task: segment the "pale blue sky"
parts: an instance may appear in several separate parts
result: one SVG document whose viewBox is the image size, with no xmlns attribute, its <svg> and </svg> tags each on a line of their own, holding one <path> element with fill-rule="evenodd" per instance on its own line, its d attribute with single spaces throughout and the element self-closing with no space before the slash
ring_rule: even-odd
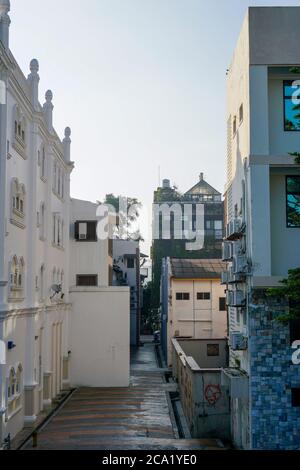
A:
<svg viewBox="0 0 300 470">
<path fill-rule="evenodd" d="M 183 190 L 187 190 L 197 181 L 199 172 L 203 171 L 208 182 L 221 191 L 224 187 L 226 146 L 225 139 L 225 84 L 226 72 L 247 6 L 300 5 L 300 1 L 198 0 L 64 0 L 57 1 L 35 0 L 11 0 L 11 28 L 10 47 L 27 76 L 29 60 L 34 57 L 40 61 L 40 99 L 43 103 L 45 89 L 52 88 L 54 95 L 54 124 L 61 136 L 66 125 L 72 128 L 72 158 L 77 166 L 72 177 L 72 196 L 96 201 L 109 192 L 138 197 L 147 205 L 151 204 L 152 194 L 158 183 L 158 167 L 161 167 L 161 177 L 168 177 Z"/>
</svg>

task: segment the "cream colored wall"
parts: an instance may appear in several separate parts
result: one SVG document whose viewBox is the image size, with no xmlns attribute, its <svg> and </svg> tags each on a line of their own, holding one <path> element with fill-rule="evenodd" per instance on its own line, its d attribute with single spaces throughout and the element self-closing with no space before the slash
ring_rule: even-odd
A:
<svg viewBox="0 0 300 470">
<path fill-rule="evenodd" d="M 71 386 L 106 387 L 125 387 L 129 385 L 129 362 L 130 358 L 129 349 L 129 288 L 125 287 L 89 288 L 71 288 L 70 295 L 73 306 L 73 310 L 70 322 L 71 366 Z"/>
<path fill-rule="evenodd" d="M 219 311 L 219 297 L 225 297 L 224 286 L 220 285 L 220 280 L 179 280 L 171 278 L 170 293 L 172 299 L 172 303 L 169 307 L 168 326 L 168 363 L 172 357 L 172 349 L 171 340 L 174 336 L 209 339 L 212 338 L 224 338 L 227 334 L 227 315 L 226 311 Z M 197 292 L 210 292 L 211 296 L 211 300 L 197 300 Z M 176 292 L 185 292 L 190 294 L 190 300 L 176 300 Z"/>
</svg>

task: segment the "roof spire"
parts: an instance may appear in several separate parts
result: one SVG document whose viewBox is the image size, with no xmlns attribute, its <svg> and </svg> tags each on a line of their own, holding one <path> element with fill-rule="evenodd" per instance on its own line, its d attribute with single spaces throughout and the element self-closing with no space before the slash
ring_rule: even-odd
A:
<svg viewBox="0 0 300 470">
<path fill-rule="evenodd" d="M 199 176 L 200 181 L 203 181 L 204 179 L 204 174 L 202 171 Z"/>
<path fill-rule="evenodd" d="M 10 48 L 9 47 L 9 28 L 11 21 L 9 16 L 8 13 L 10 10 L 10 1 L 8 0 L 0 0 L 0 40 L 3 44 L 6 49 Z"/>
</svg>

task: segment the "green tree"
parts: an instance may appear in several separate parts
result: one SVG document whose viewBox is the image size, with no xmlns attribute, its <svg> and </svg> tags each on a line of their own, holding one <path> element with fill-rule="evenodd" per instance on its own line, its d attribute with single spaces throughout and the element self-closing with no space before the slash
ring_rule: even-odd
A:
<svg viewBox="0 0 300 470">
<path fill-rule="evenodd" d="M 289 307 L 289 312 L 277 318 L 279 322 L 286 323 L 292 320 L 300 319 L 300 268 L 289 270 L 287 278 L 280 281 L 283 287 L 271 288 L 267 290 L 267 295 L 270 297 L 279 299 L 284 300 L 288 303 Z"/>
<path fill-rule="evenodd" d="M 134 224 L 135 225 L 140 215 L 140 210 L 142 207 L 142 203 L 136 198 L 129 197 L 129 198 L 120 195 L 116 196 L 112 193 L 106 195 L 103 204 L 108 204 L 115 208 L 117 215 L 117 219 L 116 223 L 117 227 L 117 237 L 127 239 L 129 240 L 144 241 L 144 240 L 139 230 L 134 228 Z M 122 231 L 119 231 L 120 227 L 122 227 Z"/>
</svg>

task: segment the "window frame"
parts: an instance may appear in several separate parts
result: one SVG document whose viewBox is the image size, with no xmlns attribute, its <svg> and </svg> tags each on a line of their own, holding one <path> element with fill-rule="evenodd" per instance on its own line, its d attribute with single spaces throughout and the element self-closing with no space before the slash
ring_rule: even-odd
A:
<svg viewBox="0 0 300 470">
<path fill-rule="evenodd" d="M 288 178 L 299 178 L 299 182 L 300 180 L 300 175 L 286 175 L 285 180 L 285 194 L 286 212 L 286 228 L 291 229 L 300 229 L 300 224 L 296 226 L 293 226 L 289 225 L 288 212 L 288 195 L 291 195 L 296 194 L 300 196 L 300 191 L 298 192 L 288 192 Z"/>
<path fill-rule="evenodd" d="M 211 293 L 206 291 L 207 292 L 202 291 L 204 292 L 197 292 L 197 300 L 204 301 L 211 301 Z M 207 296 L 205 299 L 205 295 L 206 296 L 208 295 L 208 299 Z"/>
<path fill-rule="evenodd" d="M 300 126 L 299 124 L 299 129 L 286 129 L 286 105 L 285 107 L 286 100 L 291 100 L 292 96 L 286 96 L 285 89 L 286 86 L 291 86 L 292 83 L 296 81 L 297 80 L 283 80 L 283 109 L 284 123 L 283 121 L 284 132 L 300 132 Z M 300 115 L 300 111 L 299 109 L 299 113 Z"/>
<path fill-rule="evenodd" d="M 178 301 L 190 301 L 190 293 L 188 292 L 176 292 L 175 297 L 177 302 Z M 180 297 L 181 295 L 181 299 Z"/>
</svg>

